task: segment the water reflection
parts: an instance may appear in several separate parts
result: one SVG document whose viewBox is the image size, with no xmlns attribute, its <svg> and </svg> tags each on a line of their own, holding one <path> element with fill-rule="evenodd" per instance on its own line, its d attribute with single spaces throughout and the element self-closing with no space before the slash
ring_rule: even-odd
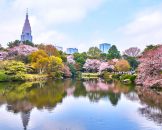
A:
<svg viewBox="0 0 162 130">
<path fill-rule="evenodd" d="M 145 105 L 144 106 L 138 109 L 139 113 L 143 116 L 147 118 L 149 120 L 151 120 L 157 123 L 158 124 L 162 124 L 162 93 L 160 92 L 155 91 L 142 88 L 139 88 L 137 89 L 140 100 L 141 103 Z"/>
<path fill-rule="evenodd" d="M 68 79 L 70 80 L 63 80 L 34 83 L 29 82 L 23 83 L 0 83 L 0 105 L 6 104 L 6 111 L 14 113 L 20 113 L 24 130 L 27 130 L 31 114 L 33 109 L 36 108 L 39 110 L 46 109 L 44 110 L 53 111 L 57 105 L 62 103 L 63 99 L 67 97 L 72 97 L 77 98 L 79 97 L 88 98 L 90 102 L 98 103 L 101 100 L 106 100 L 110 101 L 111 105 L 117 107 L 119 102 L 123 95 L 129 100 L 134 102 L 138 102 L 140 101 L 143 105 L 138 108 L 138 113 L 149 120 L 151 120 L 160 124 L 162 123 L 162 108 L 161 99 L 162 97 L 155 95 L 148 99 L 148 95 L 150 92 L 143 94 L 142 90 L 138 90 L 138 95 L 135 90 L 133 86 L 124 85 L 119 82 L 108 83 L 101 80 L 96 80 L 78 81 Z"/>
</svg>

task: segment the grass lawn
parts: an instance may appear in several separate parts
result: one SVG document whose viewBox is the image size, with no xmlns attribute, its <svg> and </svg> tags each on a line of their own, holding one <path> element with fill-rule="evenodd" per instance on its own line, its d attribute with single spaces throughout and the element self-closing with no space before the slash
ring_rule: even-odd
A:
<svg viewBox="0 0 162 130">
<path fill-rule="evenodd" d="M 85 79 L 98 78 L 99 77 L 99 73 L 82 73 L 82 78 Z"/>
</svg>

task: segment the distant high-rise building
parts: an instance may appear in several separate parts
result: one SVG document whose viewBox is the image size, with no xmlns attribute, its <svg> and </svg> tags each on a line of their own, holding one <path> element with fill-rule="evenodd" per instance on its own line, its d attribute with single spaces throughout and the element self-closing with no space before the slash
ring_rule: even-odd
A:
<svg viewBox="0 0 162 130">
<path fill-rule="evenodd" d="M 99 49 L 103 52 L 101 53 L 108 53 L 109 49 L 111 48 L 111 44 L 105 43 L 103 43 L 99 45 Z"/>
<path fill-rule="evenodd" d="M 73 54 L 78 52 L 78 49 L 76 48 L 67 48 L 66 53 L 69 54 Z"/>
<path fill-rule="evenodd" d="M 32 42 L 32 37 L 31 32 L 32 34 L 30 23 L 28 17 L 28 12 L 27 10 L 25 22 L 23 28 L 21 36 L 21 41 L 23 42 L 24 41 L 28 41 Z"/>
</svg>

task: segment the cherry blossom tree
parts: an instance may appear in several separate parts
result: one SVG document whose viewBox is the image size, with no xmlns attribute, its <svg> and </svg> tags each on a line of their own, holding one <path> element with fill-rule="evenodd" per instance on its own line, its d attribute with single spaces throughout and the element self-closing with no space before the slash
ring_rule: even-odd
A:
<svg viewBox="0 0 162 130">
<path fill-rule="evenodd" d="M 70 68 L 66 65 L 64 65 L 62 69 L 62 70 L 64 77 L 71 77 L 72 75 L 71 71 L 70 73 Z"/>
<path fill-rule="evenodd" d="M 69 55 L 68 57 L 67 55 L 67 63 L 70 64 L 75 64 L 74 56 L 73 55 Z"/>
<path fill-rule="evenodd" d="M 114 66 L 109 64 L 108 62 L 102 62 L 100 65 L 98 70 L 100 71 L 98 72 L 101 72 L 105 70 L 114 70 Z"/>
<path fill-rule="evenodd" d="M 155 86 L 158 87 L 162 87 L 162 73 L 161 75 L 162 67 L 162 45 L 159 46 L 159 47 L 151 49 L 152 50 L 145 51 L 141 57 L 139 58 L 140 64 L 138 68 L 138 75 L 136 81 L 137 84 L 139 85 L 143 85 L 145 87 L 151 87 Z"/>
<path fill-rule="evenodd" d="M 101 62 L 99 60 L 95 59 L 87 59 L 86 62 L 83 67 L 86 71 L 91 72 L 98 72 L 99 68 L 101 64 Z"/>
<path fill-rule="evenodd" d="M 2 51 L 0 51 L 0 60 L 2 60 L 6 59 L 7 55 L 8 57 L 8 52 Z"/>
<path fill-rule="evenodd" d="M 126 55 L 132 57 L 137 57 L 140 53 L 140 49 L 136 47 L 132 47 L 124 51 L 124 55 Z"/>
<path fill-rule="evenodd" d="M 14 55 L 24 55 L 25 56 L 29 55 L 33 52 L 37 51 L 38 49 L 36 47 L 28 46 L 30 45 L 25 45 L 21 44 L 21 45 L 13 47 L 14 48 L 10 48 L 8 49 L 9 55 L 13 56 Z"/>
</svg>

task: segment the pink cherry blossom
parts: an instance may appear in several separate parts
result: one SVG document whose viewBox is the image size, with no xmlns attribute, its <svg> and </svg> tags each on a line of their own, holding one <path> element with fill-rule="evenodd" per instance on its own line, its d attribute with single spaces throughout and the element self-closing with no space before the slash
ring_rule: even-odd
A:
<svg viewBox="0 0 162 130">
<path fill-rule="evenodd" d="M 4 60 L 8 55 L 8 52 L 2 51 L 0 51 L 0 60 Z"/>
<path fill-rule="evenodd" d="M 69 55 L 68 57 L 67 55 L 67 63 L 71 64 L 75 64 L 74 56 L 73 55 Z"/>
<path fill-rule="evenodd" d="M 38 49 L 36 47 L 28 46 L 30 45 L 25 45 L 21 44 L 21 45 L 13 47 L 13 48 L 8 49 L 10 55 L 14 54 L 18 55 L 22 55 L 26 56 L 32 53 L 33 52 L 37 51 Z"/>
<path fill-rule="evenodd" d="M 136 82 L 139 85 L 143 85 L 144 87 L 161 86 L 162 86 L 162 76 L 161 72 L 162 64 L 162 45 L 160 45 L 160 46 L 154 49 L 147 51 L 139 58 L 140 64 L 138 68 L 138 74 Z"/>
<path fill-rule="evenodd" d="M 108 69 L 114 70 L 114 66 L 109 64 L 108 62 L 102 62 L 100 65 L 98 70 L 100 71 L 98 72 L 101 72 Z"/>
<path fill-rule="evenodd" d="M 101 62 L 99 60 L 95 59 L 87 59 L 86 62 L 83 67 L 86 71 L 91 72 L 97 72 L 101 64 Z"/>
</svg>

